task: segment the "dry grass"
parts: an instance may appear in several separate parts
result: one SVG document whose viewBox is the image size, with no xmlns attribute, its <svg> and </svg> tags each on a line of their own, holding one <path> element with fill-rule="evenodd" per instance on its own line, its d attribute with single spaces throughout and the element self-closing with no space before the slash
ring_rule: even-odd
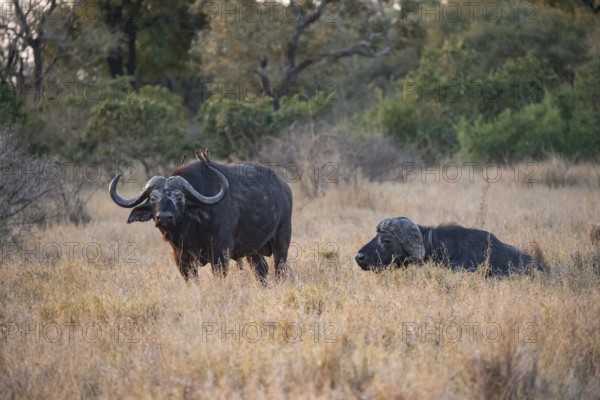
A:
<svg viewBox="0 0 600 400">
<path fill-rule="evenodd" d="M 294 235 L 290 256 L 293 271 L 286 281 L 262 288 L 248 267 L 240 271 L 231 264 L 229 276 L 222 281 L 212 276 L 208 267 L 201 270 L 199 284 L 185 284 L 172 262 L 168 246 L 150 224 L 125 225 L 127 211 L 112 205 L 106 193 L 97 193 L 91 202 L 94 221 L 84 227 L 56 226 L 22 249 L 3 248 L 3 264 L 0 270 L 0 398 L 375 398 L 572 399 L 600 398 L 600 246 L 590 239 L 590 229 L 600 222 L 597 185 L 598 167 L 586 166 L 573 185 L 524 184 L 509 178 L 487 185 L 476 173 L 472 183 L 465 174 L 456 184 L 413 175 L 406 183 L 360 183 L 357 189 L 334 184 L 322 197 L 307 198 L 295 186 Z M 423 225 L 456 222 L 471 226 L 479 223 L 503 240 L 525 248 L 535 240 L 543 251 L 551 271 L 544 275 L 511 277 L 503 280 L 485 279 L 476 274 L 455 273 L 430 265 L 374 274 L 361 271 L 352 260 L 357 249 L 373 236 L 376 222 L 392 215 L 404 215 Z M 540 165 L 540 174 L 551 169 L 556 176 L 557 164 Z"/>
</svg>

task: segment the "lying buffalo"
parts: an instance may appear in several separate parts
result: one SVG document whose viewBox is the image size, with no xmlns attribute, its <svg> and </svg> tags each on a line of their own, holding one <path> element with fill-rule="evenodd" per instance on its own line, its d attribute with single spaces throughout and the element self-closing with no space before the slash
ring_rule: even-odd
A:
<svg viewBox="0 0 600 400">
<path fill-rule="evenodd" d="M 259 279 L 264 282 L 268 273 L 268 267 L 264 257 L 273 255 L 276 275 L 280 276 L 285 266 L 291 235 L 292 194 L 288 185 L 273 173 L 272 169 L 256 164 L 236 164 L 224 165 L 209 161 L 207 153 L 201 153 L 200 160 L 177 168 L 169 178 L 155 176 L 149 180 L 140 193 L 128 200 L 118 194 L 116 188 L 121 175 L 116 175 L 110 183 L 109 189 L 112 200 L 121 207 L 133 208 L 127 222 L 152 220 L 171 246 L 180 272 L 186 280 L 198 274 L 195 263 L 203 265 L 211 263 L 213 273 L 225 276 L 229 257 L 239 262 L 245 256 L 255 270 Z"/>
<path fill-rule="evenodd" d="M 530 268 L 538 268 L 538 264 L 528 255 L 511 246 L 500 241 L 493 234 L 479 229 L 467 228 L 456 225 L 443 225 L 436 227 L 424 227 L 416 224 L 406 217 L 396 217 L 382 220 L 377 226 L 376 236 L 359 251 L 354 259 L 363 270 L 380 270 L 392 264 L 399 267 L 411 263 L 422 263 L 428 261 L 443 264 L 452 269 L 461 269 L 473 271 L 481 264 L 488 265 L 488 275 L 506 275 L 512 272 L 523 272 Z"/>
</svg>

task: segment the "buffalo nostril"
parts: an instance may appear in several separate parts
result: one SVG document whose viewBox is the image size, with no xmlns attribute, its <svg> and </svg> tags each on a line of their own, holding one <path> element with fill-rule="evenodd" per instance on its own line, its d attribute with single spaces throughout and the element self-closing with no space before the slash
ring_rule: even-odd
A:
<svg viewBox="0 0 600 400">
<path fill-rule="evenodd" d="M 166 222 L 172 222 L 174 219 L 174 217 L 172 213 L 170 212 L 159 212 L 156 217 L 157 221 L 157 222 L 161 223 Z"/>
<path fill-rule="evenodd" d="M 358 262 L 362 262 L 366 259 L 366 255 L 364 253 L 360 252 L 356 255 L 355 260 Z"/>
</svg>

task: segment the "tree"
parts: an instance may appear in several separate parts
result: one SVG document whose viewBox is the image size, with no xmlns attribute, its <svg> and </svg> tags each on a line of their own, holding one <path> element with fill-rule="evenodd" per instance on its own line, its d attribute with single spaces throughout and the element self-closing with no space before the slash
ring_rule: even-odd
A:
<svg viewBox="0 0 600 400">
<path fill-rule="evenodd" d="M 44 61 L 43 50 L 47 40 L 46 35 L 46 29 L 52 15 L 57 8 L 57 0 L 38 1 L 30 0 L 26 3 L 18 0 L 12 0 L 8 13 L 4 12 L 0 20 L 0 28 L 4 33 L 2 38 L 7 47 L 4 70 L 3 83 L 16 75 L 23 84 L 24 78 L 23 71 L 26 63 L 23 59 L 23 54 L 29 47 L 33 56 L 33 76 L 36 98 L 40 97 L 42 89 L 42 83 L 45 71 L 52 66 L 53 61 L 44 70 Z"/>
<path fill-rule="evenodd" d="M 205 25 L 203 15 L 192 7 L 193 0 L 181 0 L 166 2 L 155 0 L 104 0 L 97 3 L 104 23 L 113 37 L 106 55 L 106 60 L 111 78 L 127 75 L 131 76 L 133 87 L 140 86 L 138 81 L 145 82 L 155 82 L 167 72 L 177 73 L 184 69 L 189 57 L 189 49 L 197 31 Z"/>
<path fill-rule="evenodd" d="M 118 164 L 119 157 L 127 157 L 129 161 L 134 160 L 139 161 L 144 167 L 146 173 L 150 173 L 151 168 L 179 159 L 188 146 L 184 138 L 186 123 L 181 98 L 164 88 L 145 86 L 137 94 L 121 99 L 105 99 L 94 106 L 84 137 L 83 146 L 88 154 L 93 153 L 98 162 L 113 165 Z"/>
<path fill-rule="evenodd" d="M 218 85 L 241 85 L 241 92 L 255 88 L 264 96 L 272 98 L 274 109 L 278 109 L 282 97 L 298 94 L 300 86 L 309 87 L 301 82 L 300 75 L 310 67 L 314 67 L 326 77 L 334 68 L 332 64 L 336 61 L 353 56 L 380 57 L 392 50 L 387 34 L 392 27 L 380 3 L 372 4 L 358 0 L 343 2 L 324 0 L 319 2 L 305 1 L 301 4 L 293 0 L 287 5 L 249 0 L 241 2 L 223 0 L 212 4 L 205 12 L 209 15 L 210 29 L 203 34 L 195 46 L 203 51 L 204 72 L 214 77 Z M 313 93 L 302 94 L 309 98 Z"/>
</svg>

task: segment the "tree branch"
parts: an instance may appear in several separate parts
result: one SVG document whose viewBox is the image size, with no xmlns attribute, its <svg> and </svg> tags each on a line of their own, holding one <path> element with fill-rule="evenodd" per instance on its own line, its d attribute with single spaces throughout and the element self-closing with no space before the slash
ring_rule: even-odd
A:
<svg viewBox="0 0 600 400">
<path fill-rule="evenodd" d="M 17 17 L 17 20 L 21 28 L 25 34 L 26 38 L 31 36 L 30 30 L 28 25 L 27 22 L 27 18 L 22 9 L 19 3 L 19 0 L 13 0 L 13 4 L 15 9 L 15 13 Z"/>
<path fill-rule="evenodd" d="M 392 46 L 385 32 L 371 33 L 367 38 L 342 48 L 320 52 L 306 58 L 297 64 L 297 55 L 299 48 L 299 42 L 306 29 L 319 20 L 324 13 L 327 7 L 334 0 L 322 0 L 313 13 L 305 17 L 301 13 L 296 23 L 294 31 L 287 43 L 287 48 L 283 81 L 278 89 L 273 88 L 265 68 L 266 64 L 263 59 L 261 68 L 254 70 L 260 79 L 264 92 L 273 98 L 273 105 L 276 110 L 279 105 L 280 98 L 284 96 L 289 85 L 296 81 L 299 74 L 308 67 L 327 58 L 337 60 L 355 55 L 371 58 L 380 57 L 391 52 Z M 383 37 L 387 42 L 387 46 L 380 50 L 375 50 L 376 41 Z M 381 0 L 377 0 L 380 13 L 387 20 L 384 6 Z M 300 10 L 295 0 L 290 0 L 290 6 Z M 343 26 L 336 25 L 345 35 Z"/>
<path fill-rule="evenodd" d="M 295 60 L 298 47 L 298 44 L 300 37 L 306 28 L 317 21 L 322 15 L 326 7 L 332 0 L 321 0 L 321 2 L 313 14 L 305 18 L 301 15 L 296 24 L 296 28 L 292 37 L 288 42 L 287 51 L 288 66 L 292 68 L 295 66 Z M 295 0 L 291 0 L 290 4 L 298 10 L 301 8 L 296 4 Z"/>
<path fill-rule="evenodd" d="M 264 63 L 261 69 L 256 69 L 254 72 L 259 76 L 261 84 L 261 87 L 264 93 L 265 93 L 270 97 L 275 97 L 275 93 L 273 93 L 273 88 L 272 88 L 270 80 L 266 73 L 265 69 L 266 65 L 265 67 Z"/>
</svg>

